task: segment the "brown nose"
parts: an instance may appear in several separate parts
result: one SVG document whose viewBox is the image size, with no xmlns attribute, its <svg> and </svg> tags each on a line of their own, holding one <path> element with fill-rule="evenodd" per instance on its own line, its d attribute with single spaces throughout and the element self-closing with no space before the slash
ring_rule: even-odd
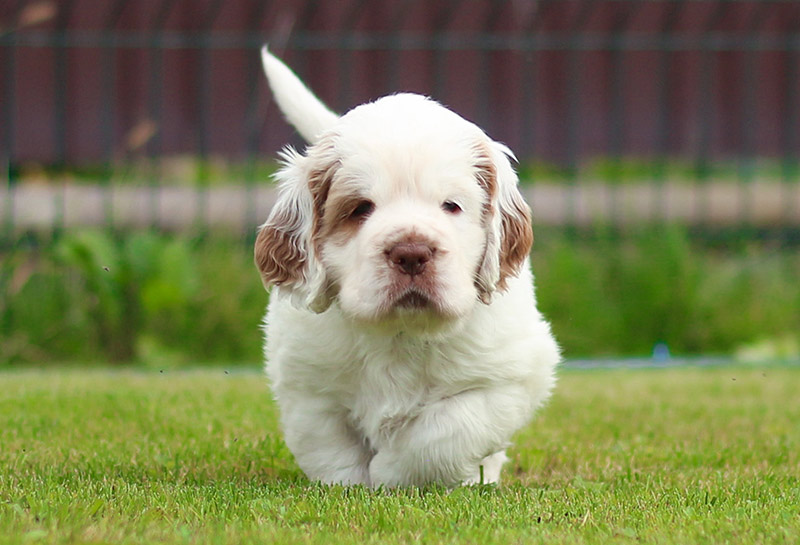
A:
<svg viewBox="0 0 800 545">
<path fill-rule="evenodd" d="M 426 244 L 418 242 L 406 242 L 399 243 L 386 252 L 387 259 L 391 265 L 400 272 L 407 275 L 414 276 L 421 274 L 425 269 L 427 264 L 433 256 L 434 250 Z"/>
</svg>

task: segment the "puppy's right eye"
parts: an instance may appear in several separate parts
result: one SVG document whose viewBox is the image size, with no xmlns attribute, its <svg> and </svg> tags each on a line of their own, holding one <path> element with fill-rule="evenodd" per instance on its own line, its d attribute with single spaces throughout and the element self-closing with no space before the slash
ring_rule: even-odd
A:
<svg viewBox="0 0 800 545">
<path fill-rule="evenodd" d="M 349 217 L 351 220 L 360 221 L 366 219 L 374 210 L 375 204 L 368 200 L 364 200 L 360 201 L 352 211 Z"/>
<path fill-rule="evenodd" d="M 445 201 L 442 205 L 442 209 L 447 212 L 451 214 L 458 214 L 462 212 L 461 206 L 456 203 L 452 201 Z"/>
</svg>

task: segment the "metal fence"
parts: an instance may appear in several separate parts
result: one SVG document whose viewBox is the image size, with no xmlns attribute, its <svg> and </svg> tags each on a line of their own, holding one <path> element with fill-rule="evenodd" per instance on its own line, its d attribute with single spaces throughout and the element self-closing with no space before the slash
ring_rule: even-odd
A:
<svg viewBox="0 0 800 545">
<path fill-rule="evenodd" d="M 270 101 L 260 70 L 258 48 L 268 41 L 329 104 L 341 111 L 361 102 L 401 89 L 429 94 L 485 128 L 493 138 L 509 143 L 519 157 L 522 178 L 536 182 L 526 187 L 538 223 L 575 224 L 675 221 L 694 224 L 780 227 L 800 225 L 800 3 L 791 1 L 651 0 L 641 1 L 388 0 L 383 2 L 294 0 L 116 0 L 100 3 L 83 0 L 10 0 L 0 4 L 0 158 L 3 164 L 0 217 L 7 230 L 56 229 L 78 225 L 152 226 L 170 230 L 222 224 L 250 233 L 270 208 L 272 193 L 266 181 L 274 153 L 287 142 L 300 144 Z"/>
</svg>

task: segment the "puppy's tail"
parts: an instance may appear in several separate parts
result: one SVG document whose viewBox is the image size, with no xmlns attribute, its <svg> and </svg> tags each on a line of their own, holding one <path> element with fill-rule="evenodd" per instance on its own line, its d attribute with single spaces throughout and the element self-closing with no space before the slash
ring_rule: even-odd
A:
<svg viewBox="0 0 800 545">
<path fill-rule="evenodd" d="M 278 105 L 288 121 L 308 143 L 312 144 L 316 142 L 320 134 L 336 123 L 338 116 L 316 97 L 290 69 L 284 63 L 269 52 L 265 45 L 261 50 L 263 66 L 271 89 Z"/>
</svg>

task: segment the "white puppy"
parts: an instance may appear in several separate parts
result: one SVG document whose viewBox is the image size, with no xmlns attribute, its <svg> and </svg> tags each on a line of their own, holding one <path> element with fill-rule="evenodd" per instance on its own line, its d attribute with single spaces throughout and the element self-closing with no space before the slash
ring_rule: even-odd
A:
<svg viewBox="0 0 800 545">
<path fill-rule="evenodd" d="M 308 477 L 322 482 L 379 486 L 497 482 L 510 438 L 549 396 L 560 355 L 549 328 L 536 308 L 528 257 L 532 239 L 529 210 L 519 192 L 508 149 L 488 138 L 479 128 L 430 99 L 414 94 L 396 94 L 357 107 L 340 117 L 328 110 L 285 65 L 264 49 L 263 65 L 279 107 L 310 145 L 303 155 L 290 149 L 283 154 L 285 165 L 277 176 L 281 196 L 258 233 L 254 256 L 265 286 L 274 286 L 265 322 L 267 370 L 280 411 L 286 442 Z"/>
</svg>

